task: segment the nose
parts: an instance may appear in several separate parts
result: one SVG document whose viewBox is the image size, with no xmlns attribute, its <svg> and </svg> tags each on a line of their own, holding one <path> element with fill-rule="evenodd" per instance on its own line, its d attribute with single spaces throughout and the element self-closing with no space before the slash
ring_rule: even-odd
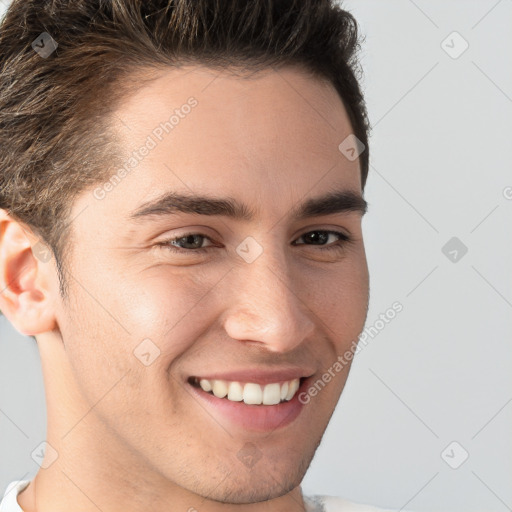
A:
<svg viewBox="0 0 512 512">
<path fill-rule="evenodd" d="M 223 324 L 226 332 L 232 339 L 264 345 L 267 350 L 274 352 L 284 352 L 291 351 L 311 335 L 315 327 L 314 314 L 305 300 L 304 290 L 308 287 L 300 276 L 294 275 L 284 262 L 277 264 L 268 257 L 264 257 L 265 251 L 256 261 L 236 267 L 231 273 L 228 292 L 230 307 L 225 311 Z"/>
</svg>

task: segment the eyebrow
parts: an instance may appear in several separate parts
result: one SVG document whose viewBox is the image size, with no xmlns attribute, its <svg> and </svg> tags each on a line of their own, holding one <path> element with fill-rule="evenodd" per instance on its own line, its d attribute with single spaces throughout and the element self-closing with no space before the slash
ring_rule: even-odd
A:
<svg viewBox="0 0 512 512">
<path fill-rule="evenodd" d="M 259 212 L 231 197 L 216 197 L 200 195 L 191 195 L 168 192 L 163 195 L 149 202 L 144 203 L 129 215 L 129 220 L 138 221 L 144 219 L 183 213 L 211 216 L 224 216 L 236 220 L 253 221 Z M 360 194 L 350 190 L 340 190 L 327 193 L 321 196 L 305 200 L 291 210 L 291 216 L 298 221 L 318 216 L 349 212 L 359 212 L 362 216 L 367 212 L 368 204 Z"/>
</svg>

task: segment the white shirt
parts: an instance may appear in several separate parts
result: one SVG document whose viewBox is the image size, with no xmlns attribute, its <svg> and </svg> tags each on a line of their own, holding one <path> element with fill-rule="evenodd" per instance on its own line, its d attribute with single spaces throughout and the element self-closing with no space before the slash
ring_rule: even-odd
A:
<svg viewBox="0 0 512 512">
<path fill-rule="evenodd" d="M 306 507 L 306 512 L 387 512 L 383 509 L 377 508 L 349 501 L 338 497 L 317 495 L 309 496 L 303 496 Z M 17 500 L 18 494 L 28 486 L 31 480 L 18 480 L 10 483 L 7 487 L 0 505 L 0 512 L 23 512 Z"/>
</svg>

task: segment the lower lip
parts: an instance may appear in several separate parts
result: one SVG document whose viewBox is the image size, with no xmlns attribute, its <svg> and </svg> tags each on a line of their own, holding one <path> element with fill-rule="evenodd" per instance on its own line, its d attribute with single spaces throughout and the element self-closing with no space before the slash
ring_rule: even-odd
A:
<svg viewBox="0 0 512 512">
<path fill-rule="evenodd" d="M 188 383 L 187 384 L 195 395 L 205 404 L 213 416 L 219 417 L 219 420 L 222 424 L 224 419 L 246 430 L 262 432 L 268 432 L 283 428 L 290 424 L 299 416 L 305 406 L 299 401 L 298 397 L 301 392 L 306 389 L 310 378 L 306 378 L 302 383 L 292 399 L 275 405 L 250 405 L 246 404 L 242 401 L 238 402 L 231 401 L 226 398 L 220 398 Z"/>
</svg>

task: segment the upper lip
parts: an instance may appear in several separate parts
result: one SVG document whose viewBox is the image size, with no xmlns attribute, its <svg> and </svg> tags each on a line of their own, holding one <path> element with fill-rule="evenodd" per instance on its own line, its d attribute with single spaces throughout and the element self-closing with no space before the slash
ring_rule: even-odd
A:
<svg viewBox="0 0 512 512">
<path fill-rule="evenodd" d="M 219 380 L 245 382 L 249 382 L 264 385 L 264 384 L 275 383 L 310 377 L 314 372 L 308 369 L 294 368 L 272 369 L 274 370 L 264 369 L 251 369 L 247 368 L 228 372 L 211 372 L 203 374 L 197 374 L 190 377 L 192 378 L 214 380 Z"/>
</svg>

